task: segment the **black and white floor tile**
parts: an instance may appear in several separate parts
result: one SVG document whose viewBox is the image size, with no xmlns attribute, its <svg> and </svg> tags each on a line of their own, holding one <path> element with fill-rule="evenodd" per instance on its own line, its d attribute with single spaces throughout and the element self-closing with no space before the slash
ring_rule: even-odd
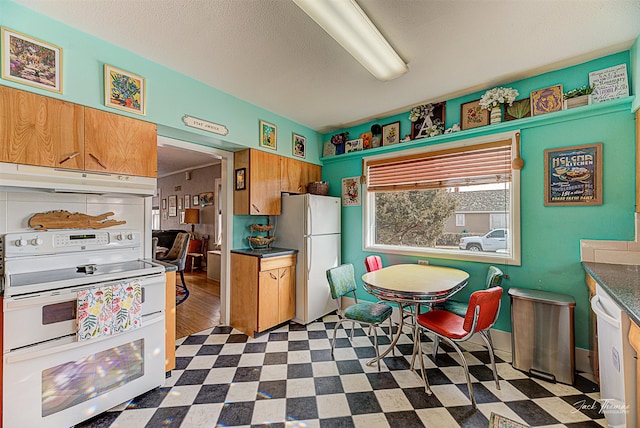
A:
<svg viewBox="0 0 640 428">
<path fill-rule="evenodd" d="M 356 327 L 353 340 L 349 341 L 350 323 L 338 330 L 335 356 L 331 356 L 330 348 L 336 316 L 330 315 L 306 326 L 291 323 L 262 334 L 252 339 L 229 327 L 221 326 L 181 339 L 177 348 L 177 366 L 163 386 L 76 426 L 81 428 L 232 427 L 430 427 L 487 427 L 491 411 L 534 427 L 599 427 L 606 426 L 599 404 L 598 386 L 585 376 L 577 376 L 575 385 L 554 384 L 530 377 L 510 366 L 510 354 L 496 351 L 501 390 L 497 390 L 493 378 L 488 353 L 484 347 L 470 343 L 464 344 L 478 407 L 474 412 L 468 397 L 465 375 L 455 351 L 444 344 L 435 363 L 431 357 L 432 341 L 423 337 L 424 361 L 433 395 L 426 395 L 420 375 L 410 369 L 413 340 L 408 328 L 399 339 L 395 357 L 391 354 L 382 360 L 381 371 L 365 363 L 376 354 L 366 330 Z M 381 351 L 391 342 L 381 333 L 387 333 L 388 328 L 379 329 Z"/>
</svg>

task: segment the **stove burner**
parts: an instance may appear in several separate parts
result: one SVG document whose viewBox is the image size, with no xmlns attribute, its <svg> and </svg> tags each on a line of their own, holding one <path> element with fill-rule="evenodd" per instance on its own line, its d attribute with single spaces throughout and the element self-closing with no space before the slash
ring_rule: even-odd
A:
<svg viewBox="0 0 640 428">
<path fill-rule="evenodd" d="M 97 268 L 96 264 L 88 264 L 86 265 L 81 265 L 76 267 L 77 271 L 77 272 L 82 273 L 89 274 L 93 274 L 97 269 Z"/>
</svg>

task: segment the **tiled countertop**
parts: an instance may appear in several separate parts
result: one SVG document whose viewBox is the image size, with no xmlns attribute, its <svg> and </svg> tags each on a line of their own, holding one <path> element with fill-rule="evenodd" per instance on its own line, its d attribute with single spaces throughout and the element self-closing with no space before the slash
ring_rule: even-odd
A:
<svg viewBox="0 0 640 428">
<path fill-rule="evenodd" d="M 595 280 L 629 316 L 637 325 L 640 325 L 640 265 L 625 265 L 589 262 L 582 262 L 585 271 L 591 275 Z"/>
<path fill-rule="evenodd" d="M 289 249 L 273 247 L 274 248 L 255 249 L 247 248 L 239 249 L 235 249 L 231 250 L 231 253 L 235 253 L 262 258 L 275 257 L 298 253 L 298 250 L 294 249 Z"/>
</svg>

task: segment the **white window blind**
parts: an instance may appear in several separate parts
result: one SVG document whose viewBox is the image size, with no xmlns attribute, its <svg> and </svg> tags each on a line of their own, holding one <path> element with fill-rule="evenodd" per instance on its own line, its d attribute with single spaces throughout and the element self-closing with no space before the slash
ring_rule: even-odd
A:
<svg viewBox="0 0 640 428">
<path fill-rule="evenodd" d="M 470 185 L 507 182 L 511 181 L 511 139 L 507 139 L 488 143 L 405 156 L 374 160 L 366 163 L 367 189 L 370 192 L 445 188 Z"/>
</svg>

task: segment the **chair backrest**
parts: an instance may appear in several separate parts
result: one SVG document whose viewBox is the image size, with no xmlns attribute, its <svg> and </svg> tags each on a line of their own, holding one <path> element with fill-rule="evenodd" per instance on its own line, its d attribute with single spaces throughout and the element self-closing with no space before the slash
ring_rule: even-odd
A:
<svg viewBox="0 0 640 428">
<path fill-rule="evenodd" d="M 354 268 L 352 264 L 344 264 L 337 267 L 331 268 L 326 271 L 327 279 L 330 287 L 332 298 L 337 299 L 347 294 L 356 290 L 356 285 L 354 273 Z"/>
<path fill-rule="evenodd" d="M 493 325 L 497 319 L 500 309 L 501 297 L 503 293 L 503 289 L 498 286 L 487 289 L 476 291 L 471 294 L 463 326 L 464 330 L 468 332 L 474 331 L 475 332 L 485 330 Z M 479 313 L 476 321 L 475 328 L 473 327 L 476 309 L 479 306 Z"/>
<path fill-rule="evenodd" d="M 182 271 L 185 268 L 187 252 L 190 238 L 190 234 L 185 232 L 178 234 L 175 239 L 173 245 L 164 260 L 170 262 L 178 267 L 178 271 Z"/>
<path fill-rule="evenodd" d="M 486 282 L 486 289 L 488 289 L 497 286 L 501 286 L 504 277 L 504 273 L 498 268 L 494 266 L 490 266 L 487 273 Z"/>
<path fill-rule="evenodd" d="M 381 257 L 376 255 L 372 255 L 365 258 L 365 266 L 367 270 L 367 272 L 370 272 L 381 269 L 383 267 Z"/>
<path fill-rule="evenodd" d="M 159 238 L 157 237 L 152 237 L 152 254 L 151 252 L 152 258 L 155 258 L 156 256 L 157 249 Z"/>
</svg>

